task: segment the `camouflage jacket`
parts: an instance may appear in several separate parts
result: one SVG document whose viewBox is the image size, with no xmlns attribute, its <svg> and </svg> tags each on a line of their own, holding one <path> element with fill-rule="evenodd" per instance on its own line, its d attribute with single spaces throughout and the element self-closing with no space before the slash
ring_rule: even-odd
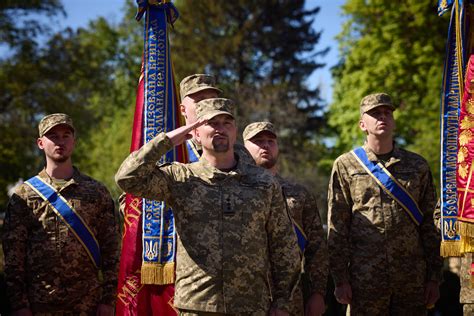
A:
<svg viewBox="0 0 474 316">
<path fill-rule="evenodd" d="M 383 191 L 375 181 L 356 160 L 351 153 L 342 154 L 334 163 L 329 185 L 328 200 L 328 242 L 330 269 L 336 284 L 349 281 L 353 287 L 360 288 L 372 287 L 393 289 L 402 286 L 423 286 L 427 280 L 439 280 L 441 276 L 442 259 L 439 255 L 440 237 L 435 226 L 433 215 L 436 203 L 436 194 L 428 164 L 421 156 L 395 147 L 387 162 L 381 161 L 389 171 L 412 195 L 424 216 L 422 224 L 417 226 L 402 207 Z M 369 161 L 379 161 L 378 157 L 364 145 Z"/>
<path fill-rule="evenodd" d="M 273 303 L 275 307 L 288 310 L 292 292 L 297 283 L 300 269 L 296 238 L 285 208 L 280 186 L 270 173 L 258 167 L 239 161 L 235 169 L 227 173 L 214 168 L 204 159 L 191 164 L 176 163 L 161 165 L 156 164 L 160 157 L 173 147 L 169 139 L 163 133 L 126 158 L 116 175 L 117 184 L 125 191 L 140 197 L 165 200 L 173 209 L 178 239 L 177 247 L 176 290 L 174 302 L 176 307 L 188 310 L 229 313 L 264 311 L 269 309 L 271 295 L 275 299 Z M 276 292 L 270 293 L 270 276 Z"/>
<path fill-rule="evenodd" d="M 474 288 L 472 287 L 472 283 L 470 269 L 471 271 L 471 264 L 473 261 L 473 253 L 465 253 L 461 259 L 460 276 L 461 289 L 460 294 L 460 302 L 463 304 L 474 304 Z"/>
<path fill-rule="evenodd" d="M 307 243 L 304 254 L 304 271 L 308 276 L 311 283 L 311 292 L 314 293 L 316 292 L 325 297 L 328 273 L 328 257 L 326 240 L 315 198 L 310 194 L 306 188 L 301 185 L 291 182 L 279 176 L 276 176 L 282 188 L 286 200 L 290 214 L 297 225 L 302 228 L 307 238 Z"/>
<path fill-rule="evenodd" d="M 73 176 L 59 191 L 81 217 L 99 242 L 102 261 L 103 283 L 99 279 L 97 270 L 83 246 L 63 221 L 56 215 L 51 206 L 27 185 L 23 184 L 18 187 L 8 203 L 4 225 L 3 244 L 5 255 L 5 275 L 8 294 L 13 310 L 29 307 L 35 312 L 73 311 L 79 313 L 95 313 L 98 303 L 114 305 L 115 301 L 119 247 L 118 224 L 115 217 L 113 201 L 106 187 L 75 169 Z M 46 182 L 55 185 L 44 169 L 38 175 Z"/>
</svg>

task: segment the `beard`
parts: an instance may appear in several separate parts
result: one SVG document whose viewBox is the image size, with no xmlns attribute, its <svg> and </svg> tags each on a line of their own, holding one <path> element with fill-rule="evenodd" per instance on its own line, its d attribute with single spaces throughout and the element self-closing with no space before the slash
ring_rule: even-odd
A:
<svg viewBox="0 0 474 316">
<path fill-rule="evenodd" d="M 61 156 L 57 157 L 52 157 L 52 160 L 57 163 L 62 163 L 66 162 L 69 158 L 69 156 Z"/>
<path fill-rule="evenodd" d="M 266 169 L 270 169 L 274 167 L 276 164 L 278 159 L 274 157 L 273 157 L 269 159 L 265 159 L 259 158 L 256 163 L 258 167 L 259 166 L 262 167 Z"/>
<path fill-rule="evenodd" d="M 228 138 L 224 139 L 213 139 L 212 144 L 214 152 L 223 153 L 228 151 L 230 147 Z"/>
</svg>

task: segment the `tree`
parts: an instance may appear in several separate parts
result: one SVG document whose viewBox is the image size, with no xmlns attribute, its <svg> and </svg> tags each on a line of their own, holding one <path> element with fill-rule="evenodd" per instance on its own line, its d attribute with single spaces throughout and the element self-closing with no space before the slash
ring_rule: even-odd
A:
<svg viewBox="0 0 474 316">
<path fill-rule="evenodd" d="M 182 0 L 177 2 L 181 18 L 176 22 L 172 36 L 172 53 L 178 78 L 182 78 L 190 74 L 206 72 L 217 76 L 218 85 L 225 91 L 223 95 L 236 101 L 237 120 L 241 131 L 246 124 L 254 121 L 267 119 L 275 123 L 279 132 L 282 151 L 281 160 L 281 171 L 285 174 L 298 178 L 317 187 L 324 183 L 315 173 L 317 169 L 317 162 L 324 151 L 324 147 L 317 136 L 325 126 L 325 118 L 322 110 L 325 105 L 319 94 L 318 87 L 309 87 L 307 80 L 312 73 L 322 66 L 320 59 L 328 49 L 317 50 L 316 46 L 321 34 L 314 29 L 314 22 L 320 8 L 306 9 L 304 0 L 228 1 L 206 0 L 200 1 Z"/>
<path fill-rule="evenodd" d="M 123 108 L 127 105 L 120 102 L 123 92 L 115 90 L 115 83 L 121 82 L 120 72 L 125 73 L 119 65 L 121 57 L 119 47 L 120 39 L 116 30 L 102 18 L 90 24 L 90 29 L 80 29 L 76 31 L 68 29 L 54 35 L 43 48 L 29 49 L 25 46 L 8 58 L 0 62 L 0 84 L 3 88 L 0 98 L 0 131 L 4 137 L 0 141 L 0 160 L 2 167 L 0 184 L 2 188 L 17 181 L 19 177 L 25 179 L 34 174 L 41 168 L 43 160 L 35 144 L 38 121 L 43 115 L 56 112 L 66 112 L 73 118 L 78 132 L 78 142 L 75 159 L 79 166 L 86 165 L 89 148 L 87 144 L 90 136 L 97 131 L 96 127 L 103 127 L 104 118 L 110 118 L 117 108 Z M 6 190 L 1 190 L 0 203 L 6 204 Z"/>
<path fill-rule="evenodd" d="M 397 122 L 397 142 L 422 155 L 428 160 L 437 180 L 439 173 L 439 116 L 440 94 L 448 22 L 446 17 L 441 18 L 436 15 L 436 2 L 429 0 L 405 0 L 396 2 L 387 0 L 366 1 L 360 0 L 349 0 L 343 7 L 343 12 L 348 18 L 338 39 L 340 47 L 341 62 L 334 70 L 335 81 L 333 102 L 330 106 L 329 115 L 329 122 L 339 136 L 337 140 L 334 152 L 338 154 L 353 148 L 354 144 L 362 144 L 364 136 L 358 127 L 359 113 L 359 103 L 363 96 L 376 92 L 388 92 L 399 106 L 395 114 Z"/>
<path fill-rule="evenodd" d="M 65 14 L 62 6 L 59 0 L 45 0 L 41 1 L 29 0 L 18 1 L 12 0 L 3 0 L 0 4 L 0 44 L 5 44 L 12 48 L 25 45 L 30 45 L 35 42 L 37 35 L 43 33 L 51 31 L 46 23 L 39 22 L 39 20 L 32 15 L 44 15 L 51 18 L 59 14 Z"/>
</svg>

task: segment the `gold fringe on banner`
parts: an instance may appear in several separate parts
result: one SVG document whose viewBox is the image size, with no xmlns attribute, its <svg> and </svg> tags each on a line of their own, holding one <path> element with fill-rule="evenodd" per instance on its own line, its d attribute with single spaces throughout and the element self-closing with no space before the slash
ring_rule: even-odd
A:
<svg viewBox="0 0 474 316">
<path fill-rule="evenodd" d="M 474 238 L 472 237 L 467 237 L 461 236 L 461 245 L 460 249 L 461 253 L 469 253 L 474 252 Z"/>
<path fill-rule="evenodd" d="M 170 263 L 162 264 L 147 263 L 143 263 L 141 269 L 141 284 L 154 284 L 158 285 L 173 284 L 175 280 L 175 263 L 174 262 Z"/>
<path fill-rule="evenodd" d="M 458 232 L 461 236 L 465 236 L 474 237 L 474 223 L 467 222 L 460 220 L 457 221 L 458 228 Z"/>
<path fill-rule="evenodd" d="M 443 257 L 458 257 L 462 256 L 462 254 L 461 249 L 462 245 L 461 241 L 442 241 L 441 244 L 440 251 L 440 255 Z"/>
</svg>

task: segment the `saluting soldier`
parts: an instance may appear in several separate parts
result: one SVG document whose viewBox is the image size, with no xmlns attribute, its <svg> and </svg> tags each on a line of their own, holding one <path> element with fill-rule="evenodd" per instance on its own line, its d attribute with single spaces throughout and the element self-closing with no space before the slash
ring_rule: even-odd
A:
<svg viewBox="0 0 474 316">
<path fill-rule="evenodd" d="M 166 133 L 161 133 L 127 158 L 122 164 L 116 175 L 117 184 L 125 191 L 149 199 L 161 199 L 170 204 L 174 214 L 178 239 L 177 247 L 176 290 L 174 303 L 182 315 L 267 315 L 270 310 L 273 315 L 288 315 L 292 293 L 298 282 L 299 274 L 299 263 L 296 237 L 292 232 L 291 222 L 286 212 L 280 186 L 269 172 L 241 160 L 239 154 L 234 151 L 237 129 L 231 108 L 233 104 L 229 99 L 213 98 L 198 102 L 196 106 L 197 122 Z M 199 161 L 189 164 L 176 163 L 157 165 L 160 157 L 173 147 L 185 141 L 194 128 L 197 141 L 202 145 L 203 152 Z"/>
</svg>

